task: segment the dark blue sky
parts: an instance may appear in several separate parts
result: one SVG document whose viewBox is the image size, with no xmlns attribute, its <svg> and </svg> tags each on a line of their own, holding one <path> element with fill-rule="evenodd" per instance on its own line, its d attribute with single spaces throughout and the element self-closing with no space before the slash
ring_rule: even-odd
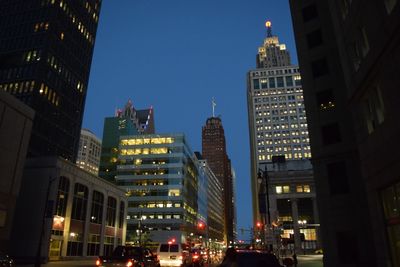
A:
<svg viewBox="0 0 400 267">
<path fill-rule="evenodd" d="M 212 114 L 211 100 L 214 96 L 217 102 L 216 114 L 221 115 L 227 142 L 227 150 L 237 177 L 237 198 L 238 228 L 248 228 L 252 224 L 249 158 L 249 138 L 246 96 L 246 72 L 254 68 L 257 50 L 266 35 L 265 20 L 271 20 L 273 33 L 279 36 L 281 43 L 285 43 L 291 54 L 293 62 L 297 63 L 288 0 L 103 0 L 86 103 L 83 127 L 90 129 L 100 138 L 102 137 L 103 121 L 105 117 L 113 116 L 116 107 L 121 107 L 131 98 L 136 109 L 142 109 L 154 106 L 156 133 L 184 132 L 193 151 L 201 151 L 201 127 Z"/>
</svg>

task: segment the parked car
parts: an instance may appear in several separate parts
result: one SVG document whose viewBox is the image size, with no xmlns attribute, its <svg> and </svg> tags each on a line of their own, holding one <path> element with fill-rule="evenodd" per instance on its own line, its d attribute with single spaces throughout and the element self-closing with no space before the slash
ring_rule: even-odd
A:
<svg viewBox="0 0 400 267">
<path fill-rule="evenodd" d="M 154 255 L 149 249 L 141 247 L 129 246 L 117 246 L 113 252 L 112 256 L 100 256 L 96 261 L 96 266 L 103 267 L 115 266 L 134 267 L 160 267 L 160 264 L 157 255 Z"/>
<path fill-rule="evenodd" d="M 237 250 L 236 259 L 238 267 L 246 267 L 250 266 L 255 267 L 282 267 L 279 262 L 276 256 L 273 254 L 266 251 L 256 250 Z"/>
<path fill-rule="evenodd" d="M 183 267 L 189 266 L 193 263 L 192 262 L 191 256 L 189 252 L 189 248 L 187 245 L 174 243 L 161 243 L 158 247 L 157 251 L 157 255 L 160 261 L 160 264 L 162 267 L 167 266 L 174 266 L 178 267 L 185 266 Z"/>
<path fill-rule="evenodd" d="M 15 265 L 13 259 L 12 259 L 6 254 L 2 252 L 0 252 L 0 267 L 14 267 Z"/>
</svg>

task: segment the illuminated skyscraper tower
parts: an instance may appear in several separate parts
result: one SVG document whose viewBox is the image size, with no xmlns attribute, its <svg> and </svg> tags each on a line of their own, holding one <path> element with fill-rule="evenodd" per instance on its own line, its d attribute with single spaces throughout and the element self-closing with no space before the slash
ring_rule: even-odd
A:
<svg viewBox="0 0 400 267">
<path fill-rule="evenodd" d="M 248 72 L 247 79 L 247 91 L 249 124 L 251 157 L 251 176 L 253 199 L 253 209 L 254 221 L 260 220 L 258 195 L 260 191 L 260 186 L 257 180 L 258 169 L 265 169 L 261 165 L 272 162 L 272 156 L 282 156 L 287 160 L 297 160 L 306 159 L 311 157 L 305 109 L 304 108 L 301 80 L 298 66 L 291 64 L 289 53 L 284 44 L 280 44 L 277 36 L 272 35 L 271 22 L 266 22 L 267 30 L 267 36 L 264 40 L 263 45 L 258 49 L 257 62 L 257 68 Z"/>
</svg>

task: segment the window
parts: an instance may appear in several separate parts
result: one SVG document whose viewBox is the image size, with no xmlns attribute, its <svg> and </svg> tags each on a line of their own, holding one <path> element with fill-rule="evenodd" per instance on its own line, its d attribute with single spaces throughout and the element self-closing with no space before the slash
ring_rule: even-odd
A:
<svg viewBox="0 0 400 267">
<path fill-rule="evenodd" d="M 308 193 L 312 192 L 310 190 L 310 186 L 308 185 L 297 185 L 296 188 L 296 192 L 299 193 Z"/>
<path fill-rule="evenodd" d="M 388 14 L 390 14 L 394 8 L 397 3 L 397 0 L 384 0 L 385 6 Z"/>
<path fill-rule="evenodd" d="M 286 76 L 285 78 L 286 82 L 286 86 L 288 87 L 292 87 L 293 85 L 293 81 L 292 76 Z"/>
<path fill-rule="evenodd" d="M 336 162 L 330 163 L 326 165 L 327 171 L 328 181 L 330 190 L 330 194 L 333 195 L 344 194 L 349 193 L 349 188 L 347 171 L 346 164 L 344 161 L 339 161 L 341 162 Z"/>
<path fill-rule="evenodd" d="M 260 89 L 260 86 L 259 79 L 254 79 L 253 82 L 253 88 L 256 89 Z"/>
<path fill-rule="evenodd" d="M 340 132 L 339 125 L 338 123 L 332 123 L 321 127 L 322 136 L 322 140 L 324 145 L 329 145 L 341 142 L 341 136 Z"/>
<path fill-rule="evenodd" d="M 168 193 L 168 196 L 180 196 L 180 190 L 178 189 L 170 189 Z"/>
<path fill-rule="evenodd" d="M 277 77 L 277 87 L 284 87 L 284 84 L 283 77 Z"/>
<path fill-rule="evenodd" d="M 267 79 L 262 79 L 260 80 L 261 84 L 261 88 L 263 89 L 267 89 L 268 87 Z"/>
<path fill-rule="evenodd" d="M 275 78 L 269 78 L 269 88 L 275 88 L 276 87 L 275 84 Z"/>
<path fill-rule="evenodd" d="M 294 76 L 293 77 L 295 82 L 295 86 L 301 86 L 301 76 L 300 75 L 296 75 Z"/>
<path fill-rule="evenodd" d="M 304 7 L 302 10 L 303 21 L 306 22 L 310 21 L 318 17 L 317 9 L 315 4 L 311 4 L 311 5 Z"/>
<path fill-rule="evenodd" d="M 71 216 L 72 219 L 84 221 L 86 216 L 87 203 L 88 193 L 88 188 L 81 184 L 77 183 L 75 184 L 74 193 L 73 204 Z"/>
<path fill-rule="evenodd" d="M 67 205 L 69 188 L 69 182 L 68 178 L 64 177 L 60 177 L 58 188 L 57 199 L 56 204 L 55 215 L 65 217 L 66 213 L 66 209 Z"/>
<path fill-rule="evenodd" d="M 123 228 L 125 219 L 125 204 L 122 200 L 120 203 L 119 221 L 119 228 Z"/>
<path fill-rule="evenodd" d="M 328 64 L 327 63 L 326 58 L 321 58 L 323 59 L 316 60 L 311 63 L 311 67 L 314 78 L 315 78 L 328 74 L 329 72 Z"/>
<path fill-rule="evenodd" d="M 108 197 L 107 206 L 106 223 L 107 227 L 108 226 L 114 227 L 115 226 L 116 216 L 116 206 L 117 202 L 115 198 L 111 197 Z"/>
<path fill-rule="evenodd" d="M 379 87 L 377 86 L 375 87 L 374 87 L 368 91 L 364 101 L 364 118 L 366 122 L 368 133 L 372 133 L 377 127 L 379 125 L 383 123 L 384 119 L 384 105 L 382 95 Z"/>
<path fill-rule="evenodd" d="M 283 193 L 282 186 L 276 186 L 276 193 L 278 194 L 282 194 Z"/>
<path fill-rule="evenodd" d="M 104 199 L 104 195 L 102 193 L 95 191 L 93 191 L 92 205 L 91 210 L 90 222 L 98 224 L 100 224 L 102 223 Z"/>
<path fill-rule="evenodd" d="M 333 98 L 333 93 L 332 89 L 328 89 L 317 93 L 316 96 L 317 100 L 317 104 L 321 112 L 322 111 L 329 110 L 335 107 L 334 96 Z"/>
<path fill-rule="evenodd" d="M 309 49 L 316 47 L 322 44 L 323 43 L 322 34 L 320 29 L 313 31 L 306 35 L 307 43 Z"/>
</svg>

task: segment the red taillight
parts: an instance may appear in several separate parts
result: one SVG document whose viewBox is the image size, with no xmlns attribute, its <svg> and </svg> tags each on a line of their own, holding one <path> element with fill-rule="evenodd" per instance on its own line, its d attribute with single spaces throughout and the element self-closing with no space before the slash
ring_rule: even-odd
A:
<svg viewBox="0 0 400 267">
<path fill-rule="evenodd" d="M 193 255 L 193 259 L 195 259 L 195 260 L 199 258 L 199 255 Z"/>
<path fill-rule="evenodd" d="M 102 260 L 98 259 L 96 261 L 96 266 L 100 266 L 101 265 L 101 261 Z"/>
<path fill-rule="evenodd" d="M 129 260 L 126 265 L 126 267 L 132 267 L 133 266 L 133 262 L 130 260 Z"/>
</svg>

